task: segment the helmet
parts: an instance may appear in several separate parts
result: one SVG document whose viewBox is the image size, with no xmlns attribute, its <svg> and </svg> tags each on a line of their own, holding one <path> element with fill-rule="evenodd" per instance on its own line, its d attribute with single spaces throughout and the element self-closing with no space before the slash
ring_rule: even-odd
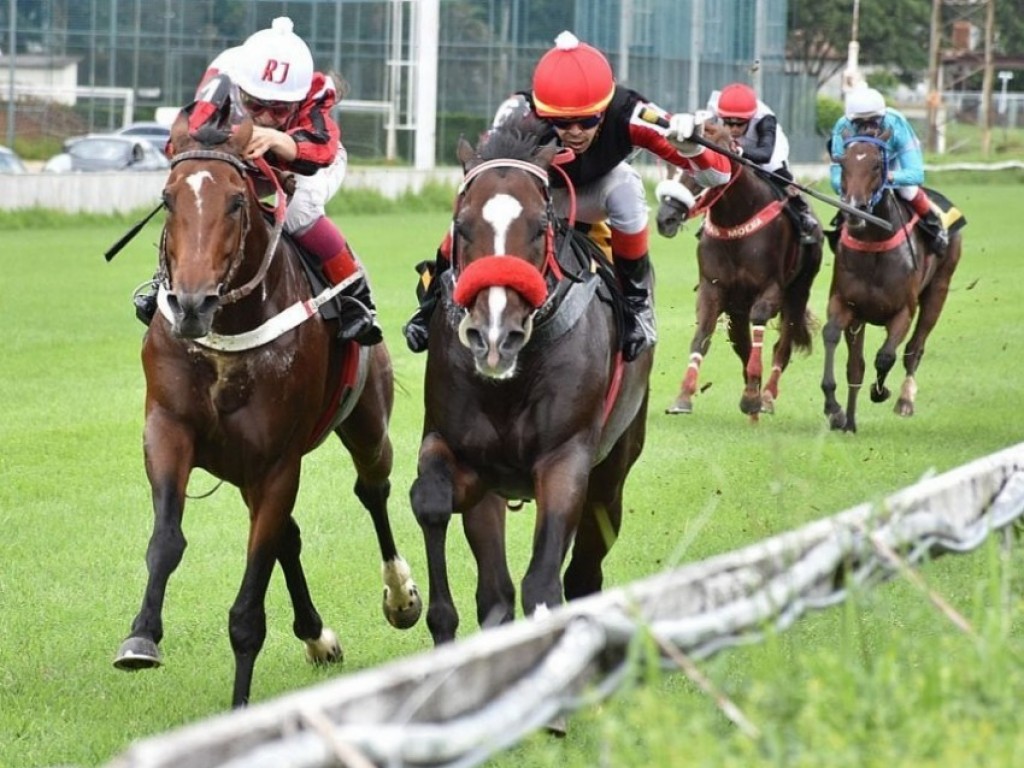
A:
<svg viewBox="0 0 1024 768">
<path fill-rule="evenodd" d="M 611 68 L 605 56 L 595 48 L 578 40 L 571 32 L 564 31 L 556 38 L 555 47 L 542 56 L 534 70 L 532 95 L 536 112 L 540 117 L 585 117 L 602 113 L 611 100 L 615 86 Z"/>
<path fill-rule="evenodd" d="M 304 99 L 311 85 L 313 73 L 313 61 L 311 53 L 305 42 L 293 32 L 293 23 L 289 17 L 279 17 L 274 19 L 270 28 L 254 33 L 240 47 L 237 62 L 237 71 L 231 73 L 239 88 L 257 99 L 268 101 L 298 102 Z"/>
<path fill-rule="evenodd" d="M 745 84 L 734 83 L 724 87 L 719 96 L 717 107 L 717 112 L 720 117 L 748 120 L 754 116 L 757 110 L 757 98 L 753 89 Z"/>
<path fill-rule="evenodd" d="M 886 106 L 884 98 L 878 90 L 866 87 L 861 87 L 848 91 L 845 100 L 845 115 L 847 119 L 852 121 L 870 118 L 880 118 L 886 114 Z"/>
</svg>

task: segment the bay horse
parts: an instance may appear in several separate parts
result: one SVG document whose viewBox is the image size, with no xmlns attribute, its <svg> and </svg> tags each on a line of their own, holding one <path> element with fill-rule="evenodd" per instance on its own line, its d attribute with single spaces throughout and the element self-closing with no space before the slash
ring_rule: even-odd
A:
<svg viewBox="0 0 1024 768">
<path fill-rule="evenodd" d="M 294 612 L 293 630 L 313 664 L 340 661 L 342 653 L 336 634 L 324 624 L 312 601 L 300 558 L 300 529 L 293 515 L 303 456 L 334 432 L 350 454 L 356 473 L 355 494 L 372 518 L 383 560 L 384 612 L 391 625 L 406 629 L 417 622 L 422 604 L 409 568 L 396 549 L 387 512 L 393 456 L 388 430 L 393 401 L 393 372 L 386 346 L 361 347 L 337 341 L 335 322 L 321 319 L 307 278 L 291 240 L 280 237 L 284 206 L 280 185 L 274 225 L 268 221 L 252 174 L 256 170 L 240 159 L 253 130 L 248 117 L 240 126 L 190 135 L 184 112 L 172 129 L 173 158 L 163 195 L 166 218 L 160 245 L 161 266 L 166 277 L 159 293 L 160 310 L 143 340 L 142 361 L 146 382 L 144 442 L 145 467 L 152 491 L 154 524 L 146 555 L 148 577 L 141 608 L 115 658 L 115 667 L 130 670 L 161 665 L 162 611 L 167 583 L 187 547 L 182 522 L 190 471 L 198 467 L 237 487 L 249 511 L 249 531 L 245 570 L 229 618 L 229 636 L 235 660 L 232 707 L 248 703 L 254 666 L 266 636 L 265 598 L 275 561 L 282 569 Z M 273 173 L 265 162 L 257 161 L 265 181 Z"/>
<path fill-rule="evenodd" d="M 801 246 L 799 226 L 786 211 L 786 194 L 760 174 L 755 167 L 732 160 L 733 176 L 724 186 L 703 191 L 690 215 L 706 212 L 697 247 L 699 277 L 696 302 L 696 329 L 690 345 L 689 361 L 676 399 L 665 411 L 670 414 L 691 414 L 702 362 L 708 352 L 718 319 L 724 313 L 728 318 L 728 336 L 742 367 L 744 387 L 738 407 L 755 422 L 760 413 L 773 413 L 781 376 L 789 364 L 794 347 L 809 352 L 812 344 L 807 304 L 812 284 L 820 268 L 822 255 L 821 240 Z M 671 196 L 661 198 L 656 217 L 659 234 L 673 238 L 687 215 L 686 208 Z M 763 363 L 762 351 L 767 323 L 779 315 L 779 336 L 772 351 L 771 372 L 767 383 L 762 390 Z M 704 127 L 708 139 L 726 148 L 729 137 L 727 128 L 710 123 Z"/>
<path fill-rule="evenodd" d="M 608 299 L 608 267 L 599 254 L 573 274 L 564 265 L 563 246 L 576 235 L 557 225 L 547 180 L 557 148 L 541 145 L 529 121 L 498 128 L 474 147 L 462 139 L 456 152 L 465 172 L 453 211 L 453 267 L 442 275 L 442 309 L 432 316 L 425 372 L 425 411 L 416 478 L 410 490 L 411 506 L 424 534 L 429 574 L 427 623 L 435 645 L 454 639 L 459 620 L 447 577 L 446 536 L 452 513 L 459 513 L 477 568 L 476 612 L 481 628 L 514 620 L 516 592 L 508 569 L 504 536 L 508 505 L 535 499 L 536 513 L 532 553 L 521 587 L 522 611 L 528 616 L 602 589 L 602 562 L 621 530 L 624 481 L 644 446 L 651 350 L 625 364 L 620 353 L 621 324 Z M 572 545 L 571 559 L 562 578 L 562 567 Z"/>
<path fill-rule="evenodd" d="M 894 410 L 899 416 L 913 415 L 917 390 L 915 374 L 924 353 L 925 343 L 940 317 L 961 254 L 963 217 L 950 229 L 947 253 L 941 260 L 928 250 L 927 239 L 916 225 L 917 217 L 902 203 L 887 182 L 889 160 L 885 142 L 889 135 L 876 136 L 848 133 L 844 137 L 845 156 L 833 160 L 841 166 L 841 200 L 892 224 L 892 231 L 858 217 L 850 215 L 832 240 L 835 259 L 823 336 L 825 351 L 824 371 L 821 386 L 825 399 L 824 412 L 832 429 L 856 432 L 856 404 L 865 371 L 864 349 L 866 324 L 886 327 L 886 338 L 875 357 L 876 378 L 869 391 L 872 402 L 883 402 L 891 396 L 885 380 L 895 364 L 898 347 L 906 337 L 917 313 L 916 326 L 902 353 L 905 376 Z M 846 370 L 848 393 L 845 413 L 835 397 L 836 382 L 834 374 L 835 352 L 841 336 L 845 337 L 848 355 Z"/>
</svg>

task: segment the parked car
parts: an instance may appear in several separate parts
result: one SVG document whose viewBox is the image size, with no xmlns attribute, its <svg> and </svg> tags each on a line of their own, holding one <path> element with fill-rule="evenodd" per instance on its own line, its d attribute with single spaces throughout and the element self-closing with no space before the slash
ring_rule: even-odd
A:
<svg viewBox="0 0 1024 768">
<path fill-rule="evenodd" d="M 140 122 L 135 122 L 114 132 L 119 135 L 133 136 L 147 140 L 162 152 L 167 144 L 170 134 L 170 128 L 160 123 L 152 121 L 144 121 Z"/>
<path fill-rule="evenodd" d="M 8 173 L 19 174 L 26 173 L 27 169 L 19 155 L 12 150 L 0 144 L 0 173 Z"/>
<path fill-rule="evenodd" d="M 143 138 L 113 134 L 91 134 L 65 140 L 63 152 L 47 160 L 43 168 L 44 172 L 84 172 L 118 170 L 145 171 L 166 170 L 170 165 L 166 156 L 151 143 Z"/>
</svg>

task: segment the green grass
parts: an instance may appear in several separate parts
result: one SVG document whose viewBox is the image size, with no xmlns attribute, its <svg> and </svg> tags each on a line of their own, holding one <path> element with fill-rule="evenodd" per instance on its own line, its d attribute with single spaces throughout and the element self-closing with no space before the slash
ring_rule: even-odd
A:
<svg viewBox="0 0 1024 768">
<path fill-rule="evenodd" d="M 138 674 L 115 672 L 110 662 L 138 606 L 145 580 L 144 555 L 152 515 L 141 455 L 143 386 L 138 354 L 142 328 L 132 317 L 129 293 L 152 272 L 159 225 L 154 222 L 109 265 L 100 255 L 131 221 L 55 219 L 33 225 L 31 216 L 16 224 L 0 216 L 0 319 L 4 324 L 0 415 L 0 767 L 101 765 L 135 739 L 225 710 L 234 667 L 227 636 L 227 613 L 241 578 L 247 519 L 237 492 L 227 487 L 186 507 L 188 551 L 168 590 L 163 669 Z M 917 415 L 907 421 L 861 397 L 857 435 L 831 433 L 821 413 L 821 345 L 792 361 L 773 415 L 752 426 L 738 410 L 742 368 L 718 332 L 701 373 L 709 388 L 696 399 L 693 416 L 666 416 L 687 359 L 694 314 L 694 225 L 671 241 L 654 237 L 660 341 L 654 370 L 647 446 L 627 485 L 624 531 L 608 559 L 607 585 L 621 585 L 673 565 L 728 551 L 889 493 L 1022 440 L 1016 373 L 1024 352 L 1020 304 L 1024 291 L 1018 185 L 946 183 L 941 188 L 966 212 L 965 255 L 920 371 Z M 896 581 L 808 619 L 759 645 L 723 653 L 699 665 L 763 732 L 757 741 L 742 736 L 683 674 L 669 674 L 571 718 L 568 738 L 557 742 L 541 734 L 491 762 L 497 766 L 883 766 L 1014 765 L 1024 754 L 1015 695 L 1023 685 L 1021 555 L 992 544 L 970 556 L 948 557 L 922 569 L 927 581 L 975 623 L 980 640 L 961 635 L 909 585 Z M 327 670 L 308 668 L 290 631 L 290 611 L 279 575 L 268 595 L 268 639 L 257 665 L 252 698 L 257 701 L 431 647 L 425 623 L 399 634 L 380 615 L 379 567 L 372 527 L 351 493 L 353 474 L 343 451 L 330 441 L 306 460 L 297 513 L 303 532 L 307 572 L 316 604 L 346 646 L 345 666 Z M 331 209 L 368 266 L 397 376 L 392 518 L 399 545 L 424 589 L 426 573 L 421 536 L 407 504 L 419 438 L 423 357 L 408 353 L 398 330 L 413 307 L 414 262 L 432 255 L 448 223 L 448 202 L 377 204 L 385 214 Z M 456 521 L 449 539 L 453 587 L 465 634 L 475 631 L 473 567 Z M 517 580 L 525 568 L 534 519 L 529 506 L 510 520 L 510 565 Z M 821 317 L 832 257 L 828 253 L 811 300 Z M 868 328 L 869 359 L 882 341 L 880 329 Z M 196 473 L 193 494 L 213 487 L 213 478 Z"/>
</svg>

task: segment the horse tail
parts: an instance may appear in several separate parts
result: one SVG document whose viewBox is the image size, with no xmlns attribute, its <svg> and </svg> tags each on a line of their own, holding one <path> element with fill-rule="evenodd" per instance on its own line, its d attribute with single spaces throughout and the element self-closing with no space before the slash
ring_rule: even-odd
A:
<svg viewBox="0 0 1024 768">
<path fill-rule="evenodd" d="M 820 244 L 809 248 L 802 248 L 797 244 L 799 266 L 797 272 L 786 288 L 781 313 L 783 322 L 788 324 L 791 330 L 791 337 L 796 348 L 810 352 L 812 347 L 811 316 L 808 305 L 812 284 L 820 268 L 822 257 Z"/>
</svg>

